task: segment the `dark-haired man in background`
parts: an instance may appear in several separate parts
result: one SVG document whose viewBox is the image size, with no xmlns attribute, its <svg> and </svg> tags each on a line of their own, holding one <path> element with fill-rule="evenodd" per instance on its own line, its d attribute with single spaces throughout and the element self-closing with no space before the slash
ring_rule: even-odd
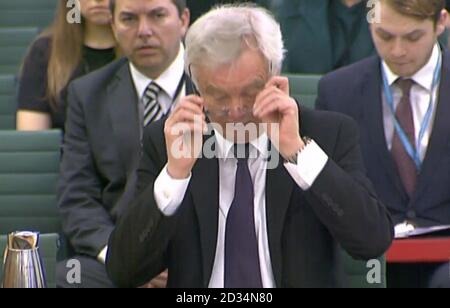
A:
<svg viewBox="0 0 450 308">
<path fill-rule="evenodd" d="M 191 90 L 184 74 L 184 49 L 182 41 L 189 24 L 189 11 L 184 0 L 110 0 L 113 15 L 112 26 L 117 40 L 126 58 L 121 59 L 72 83 L 68 93 L 68 113 L 63 158 L 60 175 L 58 203 L 63 220 L 63 229 L 75 251 L 75 257 L 81 264 L 81 284 L 70 285 L 67 280 L 67 270 L 65 261 L 59 265 L 57 283 L 61 287 L 109 287 L 113 286 L 106 274 L 104 265 L 109 235 L 128 203 L 129 198 L 133 194 L 132 175 L 140 156 L 142 132 L 144 127 L 169 113 L 180 98 Z M 165 286 L 165 275 L 160 279 L 155 281 L 157 286 Z"/>
</svg>

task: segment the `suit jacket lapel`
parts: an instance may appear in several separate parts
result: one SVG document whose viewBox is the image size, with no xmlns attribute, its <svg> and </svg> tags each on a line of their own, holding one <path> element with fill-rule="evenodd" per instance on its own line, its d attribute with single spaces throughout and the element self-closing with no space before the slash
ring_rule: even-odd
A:
<svg viewBox="0 0 450 308">
<path fill-rule="evenodd" d="M 283 164 L 283 158 L 275 151 L 279 158 L 279 162 L 280 162 L 276 168 L 267 170 L 266 183 L 266 194 L 267 228 L 272 267 L 277 288 L 278 287 L 282 287 L 282 247 L 281 239 L 285 217 L 289 206 L 292 193 L 294 187 L 294 183 Z"/>
<path fill-rule="evenodd" d="M 444 52 L 443 57 L 442 75 L 440 84 L 438 100 L 436 108 L 436 114 L 435 121 L 429 143 L 427 152 L 419 179 L 415 197 L 417 198 L 431 181 L 428 181 L 438 169 L 442 159 L 448 152 L 450 145 L 450 120 L 447 118 L 450 114 L 450 52 Z"/>
<path fill-rule="evenodd" d="M 189 95 L 196 94 L 195 87 L 195 86 L 192 81 L 187 75 L 186 77 L 185 85 L 186 91 L 186 95 Z"/>
<path fill-rule="evenodd" d="M 363 104 L 363 119 L 364 123 L 367 123 L 367 127 L 370 137 L 370 141 L 373 146 L 374 152 L 377 156 L 392 183 L 401 194 L 406 194 L 398 175 L 396 166 L 388 149 L 386 141 L 383 116 L 381 66 L 380 61 L 378 57 L 373 57 L 374 61 L 371 64 L 366 74 L 363 78 L 363 85 L 359 103 Z"/>
<path fill-rule="evenodd" d="M 219 164 L 217 159 L 210 159 L 203 157 L 198 160 L 193 169 L 191 183 L 191 191 L 194 205 L 197 215 L 199 223 L 203 272 L 203 286 L 208 287 L 209 281 L 211 276 L 214 263 L 216 249 L 218 229 L 219 207 Z M 214 139 L 214 136 L 209 137 Z"/>
<path fill-rule="evenodd" d="M 112 128 L 116 141 L 117 148 L 123 162 L 123 166 L 127 174 L 133 170 L 139 159 L 141 145 L 140 140 L 140 124 L 138 106 L 139 102 L 129 69 L 128 61 L 124 61 L 123 65 L 118 71 L 113 81 L 108 89 L 107 95 Z"/>
</svg>

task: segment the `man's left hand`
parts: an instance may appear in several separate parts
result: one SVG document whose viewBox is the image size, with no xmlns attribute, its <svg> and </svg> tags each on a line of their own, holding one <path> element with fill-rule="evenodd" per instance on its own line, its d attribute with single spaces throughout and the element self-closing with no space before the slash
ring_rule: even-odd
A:
<svg viewBox="0 0 450 308">
<path fill-rule="evenodd" d="M 167 270 L 163 272 L 146 284 L 139 288 L 166 288 L 167 286 L 168 275 L 168 271 Z"/>
<path fill-rule="evenodd" d="M 304 147 L 304 143 L 300 135 L 299 128 L 300 126 L 298 105 L 295 100 L 289 96 L 289 82 L 287 77 L 275 76 L 270 79 L 266 85 L 265 89 L 257 96 L 254 107 L 254 116 L 259 119 L 264 123 L 268 125 L 267 130 L 267 134 L 282 156 L 287 159 L 298 153 L 299 150 Z"/>
</svg>

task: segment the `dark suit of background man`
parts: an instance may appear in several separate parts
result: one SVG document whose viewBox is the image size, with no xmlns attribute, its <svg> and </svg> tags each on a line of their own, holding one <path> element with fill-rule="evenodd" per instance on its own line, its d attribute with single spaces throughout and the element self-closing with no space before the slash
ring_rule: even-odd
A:
<svg viewBox="0 0 450 308">
<path fill-rule="evenodd" d="M 257 0 L 253 1 L 239 0 L 186 0 L 189 9 L 191 13 L 191 22 L 195 22 L 200 16 L 209 11 L 212 7 L 223 4 L 237 3 L 252 2 L 262 5 L 269 9 L 273 7 L 272 3 L 276 2 L 281 0 Z"/>
<path fill-rule="evenodd" d="M 106 255 L 108 239 L 117 220 L 125 209 L 132 194 L 132 173 L 139 163 L 143 127 L 170 112 L 176 101 L 185 95 L 186 87 L 184 73 L 184 48 L 181 43 L 189 23 L 189 12 L 185 7 L 185 1 L 167 0 L 154 1 L 140 0 L 111 0 L 114 17 L 113 29 L 120 46 L 126 57 L 73 83 L 70 87 L 68 98 L 69 107 L 63 158 L 60 175 L 59 192 L 59 206 L 63 219 L 63 228 L 81 263 L 82 269 L 82 284 L 72 286 L 93 287 L 108 287 L 112 285 L 106 274 L 104 263 Z M 58 282 L 59 286 L 69 286 L 66 281 L 66 270 L 64 262 L 59 267 Z M 127 184 L 129 188 L 124 193 Z"/>
<path fill-rule="evenodd" d="M 450 53 L 440 48 L 436 37 L 443 32 L 447 17 L 443 0 L 396 1 L 392 0 L 382 0 L 381 23 L 371 25 L 372 34 L 379 56 L 372 57 L 328 75 L 320 81 L 317 108 L 346 113 L 358 121 L 362 134 L 361 140 L 364 160 L 370 178 L 374 184 L 378 194 L 390 211 L 396 225 L 405 222 L 420 226 L 450 224 L 450 126 Z M 417 271 L 397 272 L 397 267 L 391 267 L 388 273 L 388 284 L 396 287 L 397 278 L 401 278 L 398 284 L 414 285 L 420 279 L 424 285 L 445 285 L 450 280 L 448 267 L 441 269 L 444 282 L 438 283 L 437 278 L 430 278 L 436 269 L 436 265 L 422 267 Z M 418 150 L 416 159 L 406 151 L 409 142 L 413 150 L 411 154 Z M 403 130 L 405 138 L 402 143 L 402 130 L 394 128 L 396 121 Z M 392 110 L 388 97 L 392 93 Z M 386 78 L 386 87 L 384 83 L 383 73 Z"/>
<path fill-rule="evenodd" d="M 281 2 L 278 8 L 275 12 L 281 24 L 287 50 L 287 54 L 284 66 L 285 72 L 308 74 L 323 74 L 373 55 L 375 51 L 367 22 L 367 0 L 323 0 L 319 1 L 303 0 L 290 0 Z"/>
<path fill-rule="evenodd" d="M 280 76 L 284 49 L 280 28 L 274 19 L 263 10 L 249 7 L 229 7 L 214 10 L 193 25 L 186 38 L 186 65 L 191 66 L 193 78 L 202 96 L 189 96 L 184 98 L 165 122 L 160 121 L 146 129 L 144 137 L 144 154 L 138 173 L 138 195 L 117 225 L 110 239 L 107 261 L 108 274 L 118 286 L 135 287 L 145 282 L 165 268 L 169 271 L 168 287 L 279 287 L 336 286 L 339 269 L 335 254 L 338 243 L 356 259 L 378 258 L 390 245 L 393 234 L 392 223 L 386 209 L 378 200 L 363 172 L 356 124 L 345 116 L 302 108 L 299 117 L 299 106 L 289 95 L 288 79 Z M 243 134 L 243 123 L 261 123 L 279 126 L 281 132 L 258 130 L 251 134 Z M 209 153 L 205 145 L 204 157 L 197 159 L 203 142 L 195 142 L 195 136 L 207 144 L 215 142 L 215 153 Z M 212 135 L 205 134 L 206 120 L 203 111 L 216 126 Z M 224 130 L 227 123 L 241 124 L 236 133 Z M 278 163 L 265 159 L 270 146 L 273 158 L 281 158 Z M 191 155 L 180 156 L 177 149 L 183 149 Z"/>
</svg>

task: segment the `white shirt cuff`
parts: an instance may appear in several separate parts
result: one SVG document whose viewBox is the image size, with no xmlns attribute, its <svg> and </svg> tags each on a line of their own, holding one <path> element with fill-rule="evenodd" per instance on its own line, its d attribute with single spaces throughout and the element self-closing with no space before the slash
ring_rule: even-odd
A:
<svg viewBox="0 0 450 308">
<path fill-rule="evenodd" d="M 168 174 L 167 165 L 166 165 L 158 177 L 155 182 L 154 189 L 154 196 L 158 207 L 162 213 L 166 216 L 172 216 L 177 210 L 181 204 L 183 200 L 187 190 L 191 178 L 191 174 L 187 179 L 180 180 L 174 179 Z"/>
<path fill-rule="evenodd" d="M 97 260 L 103 264 L 106 264 L 106 258 L 108 250 L 108 246 L 105 246 L 102 251 L 101 251 L 97 257 Z"/>
<path fill-rule="evenodd" d="M 328 157 L 326 153 L 318 146 L 316 142 L 312 140 L 299 154 L 297 160 L 297 164 L 287 163 L 283 164 L 291 176 L 295 181 L 304 191 L 308 190 L 312 186 L 319 175 L 322 171 L 328 161 Z"/>
</svg>

